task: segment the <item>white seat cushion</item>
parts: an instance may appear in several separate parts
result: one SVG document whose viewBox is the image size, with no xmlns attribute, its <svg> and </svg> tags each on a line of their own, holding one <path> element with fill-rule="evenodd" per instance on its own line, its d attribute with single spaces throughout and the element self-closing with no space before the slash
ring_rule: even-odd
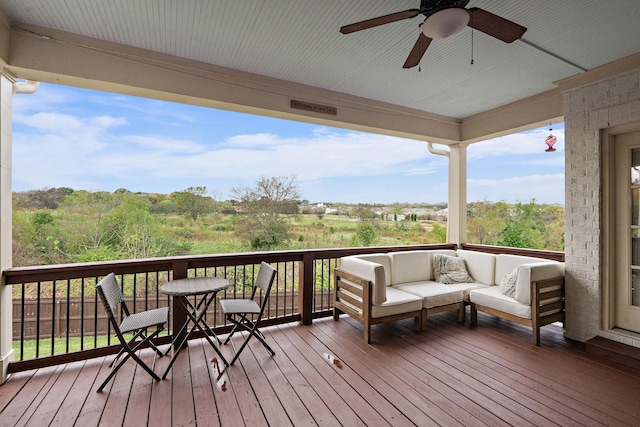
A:
<svg viewBox="0 0 640 427">
<path fill-rule="evenodd" d="M 431 281 L 423 281 L 419 282 L 405 283 L 388 288 L 387 291 L 394 288 L 420 297 L 424 308 L 431 308 L 456 303 L 463 301 L 464 296 L 462 290 L 453 286 Z M 471 283 L 465 283 L 468 285 Z"/>
<path fill-rule="evenodd" d="M 477 282 L 470 283 L 465 283 L 449 284 L 445 286 L 453 288 L 463 291 L 463 297 L 464 301 L 469 301 L 469 295 L 471 290 L 489 287 L 490 286 L 483 283 Z"/>
<path fill-rule="evenodd" d="M 516 300 L 505 295 L 500 291 L 499 286 L 491 286 L 483 288 L 471 290 L 469 296 L 471 302 L 511 314 L 515 316 L 527 319 L 531 319 L 531 306 L 521 304 Z"/>
<path fill-rule="evenodd" d="M 386 300 L 383 304 L 377 305 L 372 305 L 371 317 L 375 318 L 421 310 L 422 308 L 422 300 L 420 297 L 395 289 L 392 287 L 387 287 L 386 292 Z"/>
</svg>

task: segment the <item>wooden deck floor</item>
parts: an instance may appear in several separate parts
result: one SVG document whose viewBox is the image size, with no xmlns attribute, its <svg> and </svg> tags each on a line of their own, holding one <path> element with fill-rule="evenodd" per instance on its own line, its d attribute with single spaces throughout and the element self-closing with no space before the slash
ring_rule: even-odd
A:
<svg viewBox="0 0 640 427">
<path fill-rule="evenodd" d="M 430 317 L 430 329 L 422 334 L 413 332 L 409 321 L 373 327 L 374 345 L 363 343 L 361 326 L 344 315 L 338 323 L 331 319 L 317 320 L 310 326 L 288 325 L 266 329 L 267 337 L 277 354 L 272 359 L 258 342 L 253 342 L 234 366 L 223 372 L 220 380 L 211 361 L 215 352 L 201 341 L 191 341 L 188 352 L 182 352 L 166 380 L 156 383 L 133 362 L 128 362 L 101 394 L 94 391 L 107 373 L 110 357 L 15 374 L 0 389 L 0 425 L 126 426 L 233 425 L 407 426 L 452 425 L 474 426 L 575 425 L 640 426 L 640 373 L 586 354 L 581 345 L 564 340 L 560 326 L 543 327 L 542 347 L 531 346 L 529 329 L 488 316 L 479 315 L 479 325 L 474 328 L 456 323 L 453 313 Z M 167 357 L 156 359 L 156 373 L 169 363 Z M 151 352 L 144 352 L 145 359 L 154 360 Z"/>
</svg>

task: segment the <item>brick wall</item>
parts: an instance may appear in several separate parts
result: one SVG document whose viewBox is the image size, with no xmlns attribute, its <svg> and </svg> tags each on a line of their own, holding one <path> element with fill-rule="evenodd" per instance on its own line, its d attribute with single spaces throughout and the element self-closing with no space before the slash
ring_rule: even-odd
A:
<svg viewBox="0 0 640 427">
<path fill-rule="evenodd" d="M 566 267 L 566 337 L 580 341 L 585 341 L 597 335 L 601 324 L 601 285 L 600 281 L 602 265 L 600 243 L 603 228 L 600 201 L 601 196 L 600 131 L 605 128 L 640 122 L 640 72 L 634 72 L 564 93 L 565 133 L 565 168 L 566 214 L 565 237 Z"/>
</svg>

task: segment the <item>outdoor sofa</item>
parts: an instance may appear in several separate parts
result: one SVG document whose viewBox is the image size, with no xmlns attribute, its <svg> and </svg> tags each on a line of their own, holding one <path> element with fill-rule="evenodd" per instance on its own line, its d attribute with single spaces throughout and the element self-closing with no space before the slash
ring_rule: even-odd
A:
<svg viewBox="0 0 640 427">
<path fill-rule="evenodd" d="M 465 318 L 465 306 L 470 305 L 472 325 L 477 319 L 477 310 L 532 327 L 533 344 L 540 345 L 540 327 L 553 322 L 564 321 L 564 263 L 534 257 L 487 253 L 478 251 L 438 249 L 364 254 L 341 258 L 339 268 L 335 268 L 334 319 L 338 320 L 341 313 L 345 313 L 364 324 L 364 340 L 369 343 L 371 339 L 371 325 L 410 318 L 414 319 L 416 330 L 426 331 L 428 315 L 456 310 L 458 321 L 463 322 Z"/>
</svg>

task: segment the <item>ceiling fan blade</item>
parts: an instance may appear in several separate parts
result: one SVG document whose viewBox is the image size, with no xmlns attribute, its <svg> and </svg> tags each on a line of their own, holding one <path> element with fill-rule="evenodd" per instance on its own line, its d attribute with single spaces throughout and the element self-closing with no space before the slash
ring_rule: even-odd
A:
<svg viewBox="0 0 640 427">
<path fill-rule="evenodd" d="M 347 25 L 340 28 L 340 33 L 347 34 L 370 28 L 394 22 L 414 17 L 421 13 L 417 8 L 404 11 L 398 12 L 378 17 Z"/>
<path fill-rule="evenodd" d="M 527 30 L 527 28 L 494 14 L 478 8 L 468 8 L 470 15 L 468 26 L 508 43 L 510 43 L 520 38 Z"/>
<path fill-rule="evenodd" d="M 430 44 L 432 39 L 426 36 L 421 32 L 420 35 L 413 47 L 406 60 L 402 68 L 410 68 L 414 67 L 419 64 L 420 61 Z"/>
</svg>

